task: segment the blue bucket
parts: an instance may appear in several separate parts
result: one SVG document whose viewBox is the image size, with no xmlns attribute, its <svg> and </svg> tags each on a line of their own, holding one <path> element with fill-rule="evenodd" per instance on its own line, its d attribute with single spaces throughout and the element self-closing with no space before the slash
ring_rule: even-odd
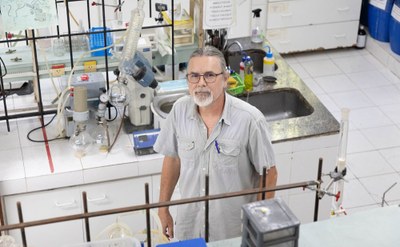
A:
<svg viewBox="0 0 400 247">
<path fill-rule="evenodd" d="M 378 41 L 389 42 L 389 24 L 391 16 L 391 11 L 393 6 L 394 0 L 387 0 L 385 1 L 371 1 L 369 2 L 368 11 L 368 29 L 371 36 Z"/>
<path fill-rule="evenodd" d="M 391 17 L 389 26 L 390 46 L 392 51 L 397 54 L 400 55 L 400 0 L 396 0 L 391 13 Z"/>
</svg>

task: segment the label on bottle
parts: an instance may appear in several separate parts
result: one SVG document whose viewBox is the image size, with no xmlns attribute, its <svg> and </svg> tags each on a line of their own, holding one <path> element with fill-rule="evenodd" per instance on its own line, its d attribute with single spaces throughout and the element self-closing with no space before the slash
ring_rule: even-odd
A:
<svg viewBox="0 0 400 247">
<path fill-rule="evenodd" d="M 366 44 L 366 35 L 358 35 L 357 40 L 356 47 L 359 48 L 364 48 Z"/>
<path fill-rule="evenodd" d="M 384 10 L 385 10 L 387 4 L 387 0 L 370 0 L 369 3 L 370 4 L 376 7 L 377 8 Z"/>
<path fill-rule="evenodd" d="M 266 76 L 272 76 L 274 75 L 275 65 L 275 60 L 272 58 L 264 58 L 263 63 L 263 75 Z"/>
<path fill-rule="evenodd" d="M 391 15 L 393 18 L 394 19 L 398 21 L 399 23 L 400 21 L 400 6 L 397 6 L 395 3 L 392 9 Z"/>
<path fill-rule="evenodd" d="M 250 66 L 245 66 L 244 76 L 244 80 L 245 90 L 248 91 L 252 91 L 253 87 L 253 67 L 252 65 Z"/>
</svg>

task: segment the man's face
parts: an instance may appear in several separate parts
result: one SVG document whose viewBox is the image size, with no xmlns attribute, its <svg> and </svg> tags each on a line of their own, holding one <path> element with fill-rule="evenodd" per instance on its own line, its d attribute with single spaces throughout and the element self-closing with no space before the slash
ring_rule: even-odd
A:
<svg viewBox="0 0 400 247">
<path fill-rule="evenodd" d="M 188 77 L 189 91 L 195 102 L 199 107 L 205 107 L 210 106 L 214 102 L 221 97 L 223 97 L 227 83 L 228 76 L 227 72 L 222 70 L 218 57 L 206 56 L 200 57 L 193 57 L 189 62 L 187 71 Z M 196 83 L 196 79 L 199 81 Z"/>
</svg>

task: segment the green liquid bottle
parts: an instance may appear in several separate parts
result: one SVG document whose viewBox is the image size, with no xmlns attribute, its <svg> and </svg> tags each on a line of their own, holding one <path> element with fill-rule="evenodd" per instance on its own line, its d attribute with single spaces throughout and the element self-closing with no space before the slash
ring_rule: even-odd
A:
<svg viewBox="0 0 400 247">
<path fill-rule="evenodd" d="M 253 62 L 250 56 L 247 56 L 245 61 L 244 64 L 245 65 L 244 72 L 244 82 L 245 90 L 248 91 L 252 91 L 253 89 Z"/>
</svg>

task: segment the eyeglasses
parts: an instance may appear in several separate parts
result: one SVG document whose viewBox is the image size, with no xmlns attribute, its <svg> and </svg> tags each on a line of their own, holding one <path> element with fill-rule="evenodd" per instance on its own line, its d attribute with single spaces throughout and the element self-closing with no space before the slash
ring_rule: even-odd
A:
<svg viewBox="0 0 400 247">
<path fill-rule="evenodd" d="M 216 80 L 217 76 L 221 75 L 225 72 L 218 73 L 210 72 L 205 72 L 204 74 L 194 73 L 187 74 L 186 77 L 189 82 L 193 84 L 198 84 L 202 76 L 206 83 L 214 83 Z"/>
</svg>

